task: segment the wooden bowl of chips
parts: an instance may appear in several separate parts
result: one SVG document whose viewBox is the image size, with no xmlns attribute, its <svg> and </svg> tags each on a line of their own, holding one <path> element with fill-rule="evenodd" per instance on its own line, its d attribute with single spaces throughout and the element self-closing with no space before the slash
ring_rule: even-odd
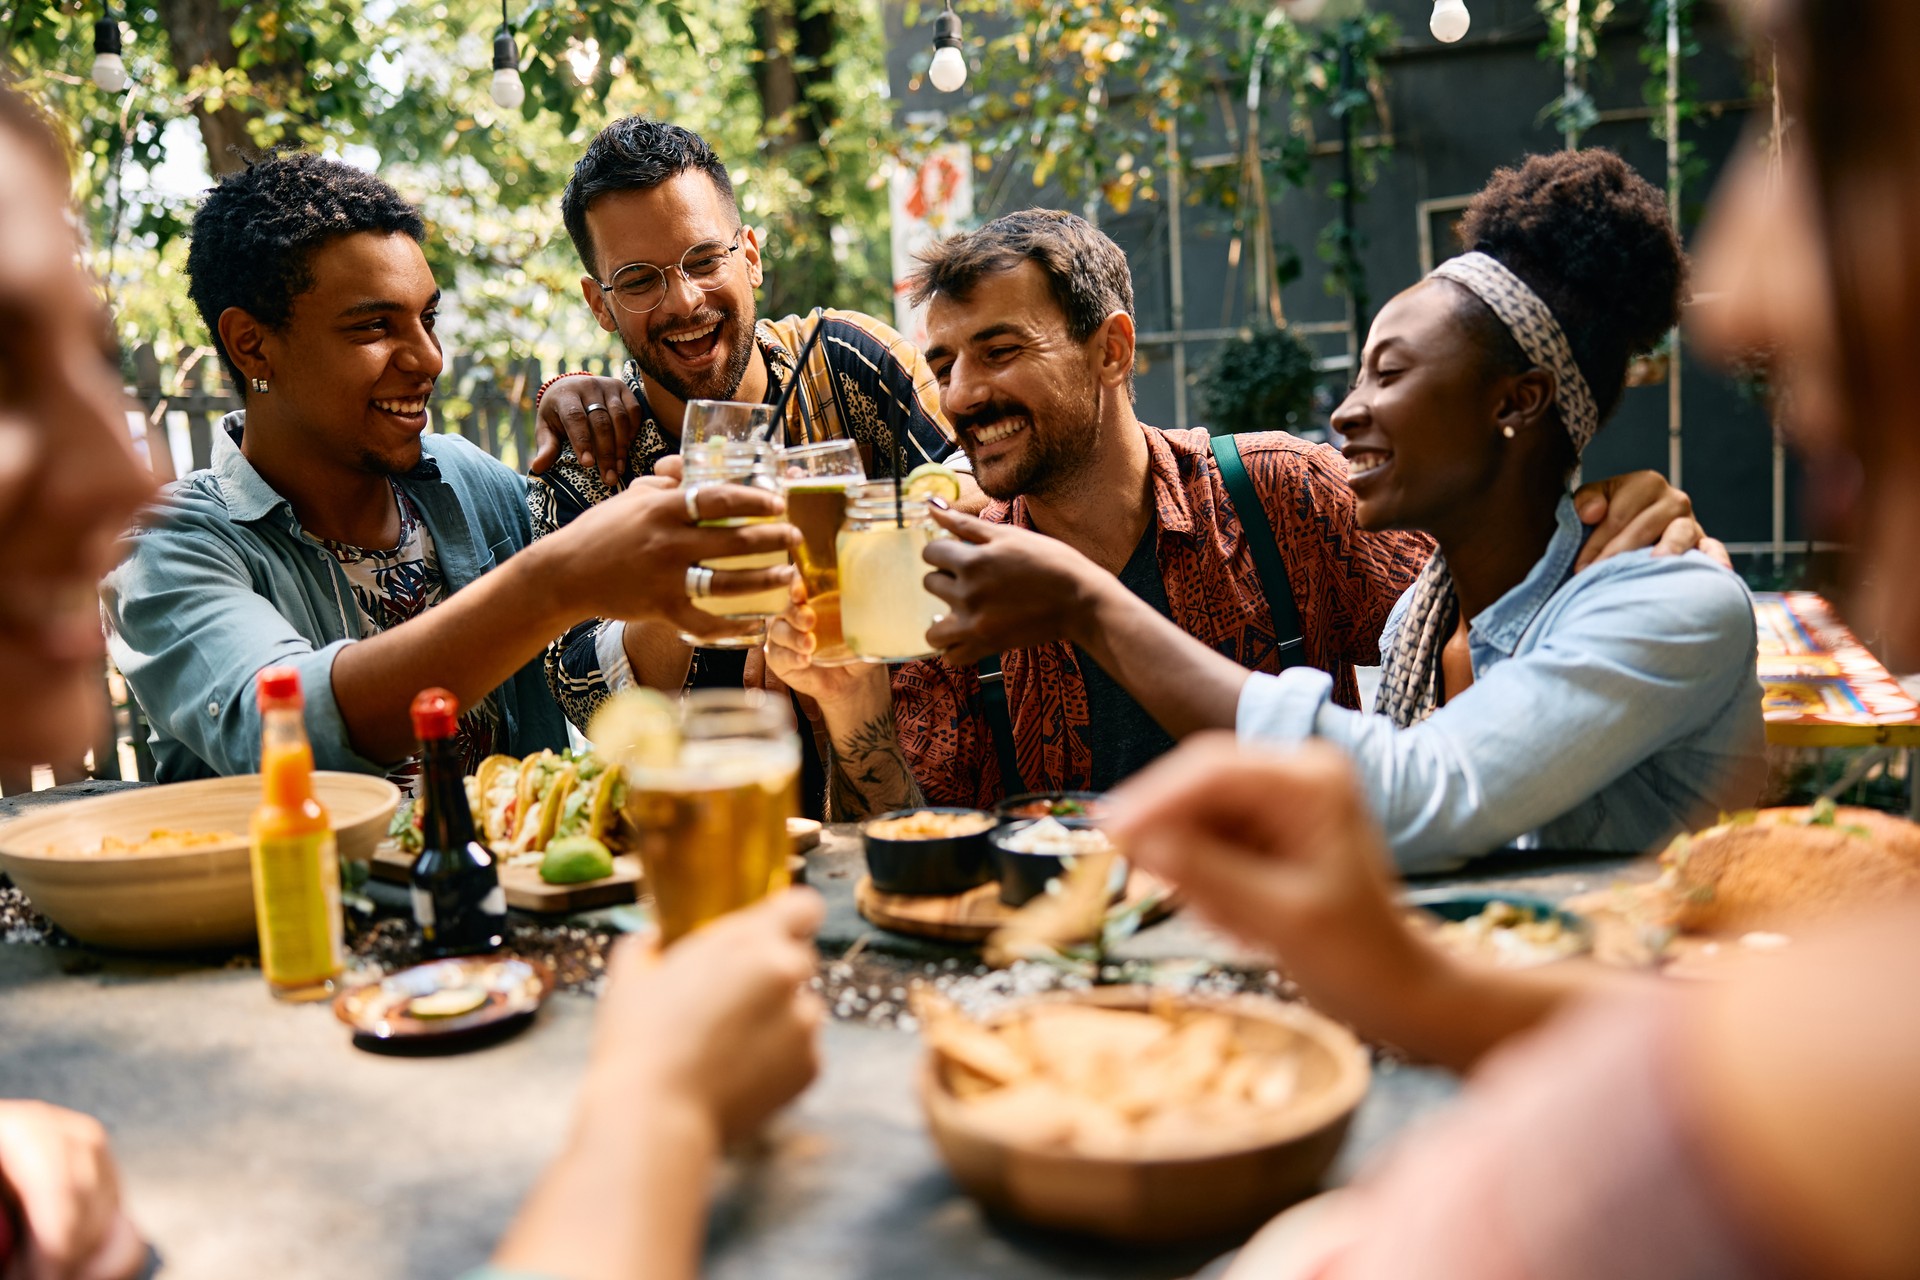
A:
<svg viewBox="0 0 1920 1280">
<path fill-rule="evenodd" d="M 261 803 L 261 777 L 247 775 L 133 789 L 36 809 L 0 827 L 0 865 L 38 910 L 80 941 L 103 947 L 141 951 L 187 951 L 252 945 L 257 940 L 248 835 L 251 813 Z M 318 770 L 313 776 L 316 795 L 329 812 L 341 858 L 368 861 L 399 801 L 399 791 L 383 778 Z"/>
<path fill-rule="evenodd" d="M 1347 1030 L 1300 1005 L 1252 997 L 1203 1000 L 1128 986 L 1033 1000 L 980 1024 L 942 1002 L 924 1002 L 919 1010 L 930 1047 L 919 1078 L 920 1097 L 936 1143 L 956 1181 L 986 1208 L 1040 1226 L 1133 1243 L 1164 1243 L 1246 1232 L 1316 1188 L 1339 1151 L 1352 1115 L 1368 1091 L 1371 1070 L 1366 1052 Z"/>
</svg>

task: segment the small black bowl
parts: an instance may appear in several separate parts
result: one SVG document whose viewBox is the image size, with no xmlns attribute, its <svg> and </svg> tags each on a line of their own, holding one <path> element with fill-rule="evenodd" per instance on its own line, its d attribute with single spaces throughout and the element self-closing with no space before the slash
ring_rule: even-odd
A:
<svg viewBox="0 0 1920 1280">
<path fill-rule="evenodd" d="M 1063 855 L 1027 853 L 1007 848 L 1004 841 L 1035 824 L 1041 819 L 1025 819 L 1005 823 L 989 832 L 993 859 L 1000 883 L 999 899 L 1003 904 L 1016 907 L 1024 905 L 1044 892 L 1048 883 L 1062 874 L 1065 869 Z M 1055 819 L 1060 825 L 1077 830 L 1095 829 L 1095 823 L 1086 819 Z M 1116 859 L 1115 876 L 1123 887 L 1127 870 L 1124 859 Z"/>
<path fill-rule="evenodd" d="M 1109 799 L 1104 793 L 1085 791 L 1058 791 L 1049 792 L 1025 793 L 1007 798 L 995 806 L 994 813 L 1006 822 L 1050 816 L 1064 822 L 1101 817 Z M 1050 811 L 1021 813 L 1021 810 L 1040 802 L 1054 804 L 1063 801 L 1077 802 L 1085 811 L 1078 814 L 1058 814 Z"/>
<path fill-rule="evenodd" d="M 918 896 L 950 896 L 963 893 L 993 879 L 993 858 L 987 838 L 994 828 L 990 825 L 968 835 L 926 839 L 889 839 L 871 834 L 873 823 L 923 813 L 979 815 L 980 810 L 952 807 L 922 806 L 883 814 L 863 826 L 862 836 L 869 873 L 875 889 L 885 893 Z"/>
</svg>

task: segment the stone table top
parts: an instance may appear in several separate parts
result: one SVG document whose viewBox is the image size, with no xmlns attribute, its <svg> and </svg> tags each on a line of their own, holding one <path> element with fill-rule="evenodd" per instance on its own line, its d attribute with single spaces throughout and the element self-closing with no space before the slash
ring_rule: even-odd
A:
<svg viewBox="0 0 1920 1280">
<path fill-rule="evenodd" d="M 0 946 L 0 1096 L 41 1098 L 99 1116 L 111 1132 L 135 1215 L 181 1280 L 451 1277 L 482 1261 L 564 1134 L 592 1028 L 591 997 L 557 993 L 527 1032 L 479 1052 L 447 1057 L 400 1057 L 361 1052 L 325 1006 L 283 1006 L 268 998 L 257 969 L 20 943 Z M 721 1280 L 953 1278 L 1160 1280 L 1193 1274 L 1221 1245 L 1185 1250 L 1111 1249 L 986 1218 L 950 1181 L 923 1124 L 913 1089 L 918 1037 L 886 1027 L 831 1021 L 824 1032 L 824 1074 L 754 1152 L 729 1162 L 709 1234 L 708 1274 Z M 831 957 L 852 948 L 899 959 L 902 975 L 963 950 L 887 934 L 858 917 L 851 895 L 860 870 L 857 838 L 837 830 L 809 858 L 809 879 L 829 903 L 821 950 Z M 1332 1178 L 1341 1182 L 1406 1124 L 1452 1097 L 1456 1085 L 1446 1073 L 1382 1061 Z M 1261 960 L 1185 912 L 1128 940 L 1121 958 L 1263 968 Z M 1618 860 L 1552 868 L 1484 862 L 1448 883 L 1497 884 L 1553 898 L 1608 882 Z"/>
</svg>

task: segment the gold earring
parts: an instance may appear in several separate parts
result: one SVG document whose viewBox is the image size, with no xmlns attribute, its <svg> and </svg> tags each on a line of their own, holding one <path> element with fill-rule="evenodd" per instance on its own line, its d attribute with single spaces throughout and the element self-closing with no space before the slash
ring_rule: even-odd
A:
<svg viewBox="0 0 1920 1280">
<path fill-rule="evenodd" d="M 1507 425 L 1502 428 L 1502 433 L 1505 438 L 1510 439 L 1514 439 L 1516 434 L 1512 425 Z"/>
<path fill-rule="evenodd" d="M 269 385 L 266 379 L 258 377 L 251 378 L 251 390 L 257 393 L 264 394 L 269 392 Z"/>
</svg>

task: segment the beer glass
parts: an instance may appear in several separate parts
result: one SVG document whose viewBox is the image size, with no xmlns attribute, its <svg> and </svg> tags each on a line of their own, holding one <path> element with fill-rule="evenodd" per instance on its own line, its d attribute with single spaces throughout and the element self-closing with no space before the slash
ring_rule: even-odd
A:
<svg viewBox="0 0 1920 1280">
<path fill-rule="evenodd" d="M 680 738 L 672 750 L 626 759 L 627 815 L 638 832 L 640 858 L 663 942 L 668 944 L 716 918 L 784 889 L 790 883 L 788 819 L 796 815 L 801 751 L 788 701 L 757 689 L 705 689 L 683 694 L 678 707 Z"/>
<path fill-rule="evenodd" d="M 847 647 L 842 632 L 837 540 L 845 515 L 848 491 L 864 482 L 864 472 L 854 440 L 836 439 L 789 448 L 782 455 L 783 484 L 786 496 L 788 520 L 799 529 L 804 539 L 794 555 L 816 621 L 814 666 L 846 666 L 862 660 Z"/>
<path fill-rule="evenodd" d="M 687 404 L 682 435 L 683 489 L 728 483 L 779 491 L 778 461 L 782 450 L 771 405 L 694 399 Z M 762 621 L 785 610 L 789 597 L 785 587 L 777 587 L 745 595 L 713 596 L 691 599 L 694 608 L 729 619 Z M 704 567 L 716 570 L 769 568 L 787 563 L 786 552 L 774 551 L 749 555 L 722 557 L 701 562 Z M 705 640 L 682 631 L 681 638 L 688 643 L 710 647 L 751 648 L 764 640 L 763 629 L 747 635 Z M 773 520 L 765 517 L 701 521 L 703 527 L 730 527 Z"/>
<path fill-rule="evenodd" d="M 934 654 L 926 640 L 926 631 L 945 614 L 946 604 L 926 590 L 923 579 L 932 570 L 920 553 L 941 530 L 931 519 L 926 501 L 901 497 L 891 481 L 869 481 L 849 493 L 847 516 L 837 540 L 842 630 L 847 646 L 864 661 L 895 664 Z"/>
</svg>

